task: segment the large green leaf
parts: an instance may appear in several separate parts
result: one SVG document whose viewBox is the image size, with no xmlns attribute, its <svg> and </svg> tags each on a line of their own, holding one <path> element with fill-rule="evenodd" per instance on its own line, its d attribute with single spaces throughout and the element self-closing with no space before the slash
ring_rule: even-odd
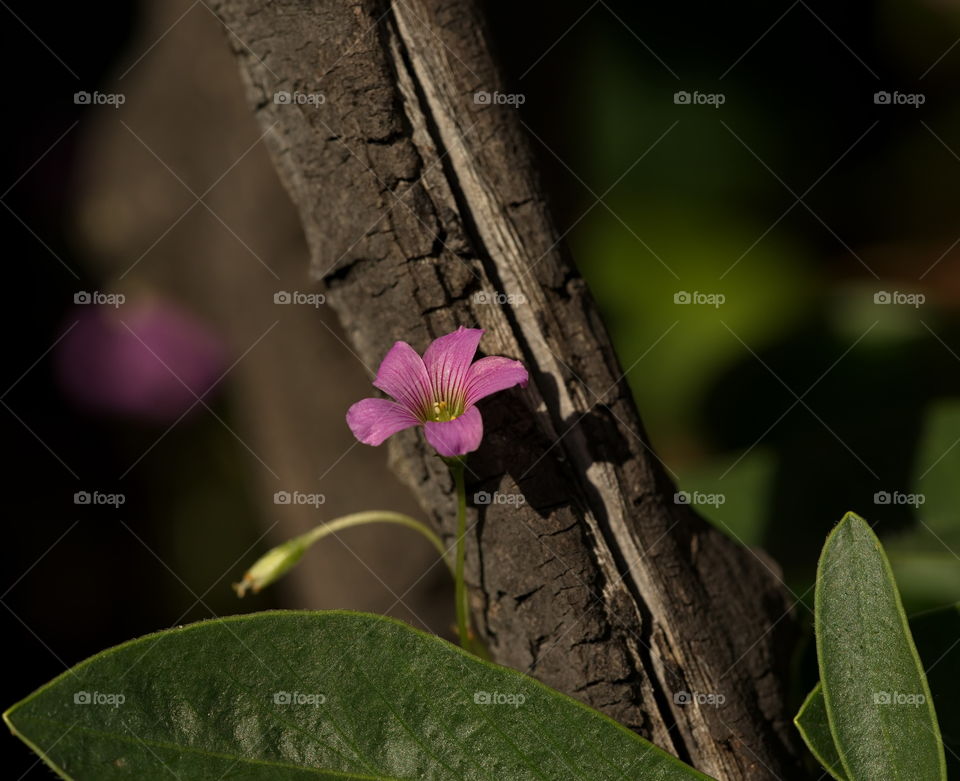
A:
<svg viewBox="0 0 960 781">
<path fill-rule="evenodd" d="M 946 756 L 949 778 L 960 778 L 960 603 L 911 617 L 910 628 L 926 672 L 945 746 L 948 750 Z M 821 686 L 819 682 L 804 702 L 796 717 L 795 722 L 809 749 L 834 778 L 844 781 L 839 757 L 830 732 Z"/>
<path fill-rule="evenodd" d="M 384 617 L 335 610 L 331 612 L 275 612 L 213 620 L 144 637 L 106 651 L 73 668 L 10 709 L 4 717 L 10 728 L 63 777 L 77 779 L 148 778 L 215 779 L 375 778 L 380 779 L 462 778 L 471 779 L 637 778 L 652 781 L 687 781 L 706 777 L 607 718 L 515 671 L 486 663 L 441 640 Z"/>
<path fill-rule="evenodd" d="M 890 567 L 881 545 L 864 519 L 849 512 L 828 537 L 818 567 L 815 597 L 815 620 L 818 660 L 828 721 L 845 775 L 853 781 L 926 780 L 946 779 L 944 753 L 930 691 L 910 633 Z"/>
</svg>

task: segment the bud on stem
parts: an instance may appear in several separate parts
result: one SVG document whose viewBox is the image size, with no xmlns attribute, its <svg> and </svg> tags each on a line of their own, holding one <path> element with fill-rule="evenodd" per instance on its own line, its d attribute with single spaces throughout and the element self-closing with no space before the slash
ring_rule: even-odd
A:
<svg viewBox="0 0 960 781">
<path fill-rule="evenodd" d="M 255 594 L 278 580 L 297 564 L 304 554 L 312 545 L 330 534 L 335 534 L 344 529 L 369 523 L 393 523 L 411 528 L 426 537 L 439 553 L 441 558 L 450 566 L 446 559 L 447 552 L 440 538 L 422 522 L 403 514 L 390 511 L 367 511 L 343 516 L 321 525 L 270 550 L 258 560 L 244 575 L 241 582 L 232 585 L 235 591 L 241 599 L 249 590 Z"/>
</svg>

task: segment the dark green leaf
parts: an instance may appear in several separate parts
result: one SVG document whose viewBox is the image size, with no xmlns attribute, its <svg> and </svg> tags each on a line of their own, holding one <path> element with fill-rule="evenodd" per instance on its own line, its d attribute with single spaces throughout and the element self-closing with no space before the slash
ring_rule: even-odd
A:
<svg viewBox="0 0 960 781">
<path fill-rule="evenodd" d="M 960 603 L 910 618 L 910 628 L 926 672 L 946 750 L 946 758 L 949 778 L 960 778 Z M 796 717 L 795 722 L 808 747 L 821 764 L 836 778 L 843 779 L 839 758 L 830 733 L 821 688 L 819 683 L 810 693 Z"/>
<path fill-rule="evenodd" d="M 4 714 L 9 727 L 64 777 L 78 779 L 135 779 L 177 777 L 184 779 L 427 778 L 481 779 L 634 778 L 655 781 L 687 781 L 707 778 L 609 719 L 515 671 L 486 663 L 439 639 L 382 616 L 337 612 L 277 612 L 214 620 L 151 635 L 100 653 L 51 682 Z"/>
<path fill-rule="evenodd" d="M 852 781 L 917 780 L 932 781 L 946 778 L 944 754 L 930 690 L 910 634 L 890 567 L 878 539 L 863 519 L 849 512 L 826 540 L 817 573 L 815 621 L 820 676 L 830 730 L 845 774 Z"/>
</svg>

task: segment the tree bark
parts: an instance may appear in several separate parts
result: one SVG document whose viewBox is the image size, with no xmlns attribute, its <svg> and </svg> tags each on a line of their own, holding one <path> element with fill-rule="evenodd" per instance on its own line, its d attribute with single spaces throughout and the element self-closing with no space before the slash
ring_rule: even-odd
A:
<svg viewBox="0 0 960 781">
<path fill-rule="evenodd" d="M 558 239 L 515 108 L 475 101 L 475 93 L 504 90 L 490 51 L 484 20 L 473 0 L 324 0 L 222 0 L 213 4 L 231 33 L 230 40 L 283 182 L 300 213 L 312 255 L 311 272 L 322 280 L 360 359 L 374 369 L 394 340 L 404 339 L 422 351 L 432 338 L 461 325 L 484 327 L 484 351 L 521 358 L 531 371 L 531 384 L 481 404 L 487 430 L 483 446 L 469 459 L 468 490 L 523 495 L 526 504 L 488 504 L 472 508 L 467 573 L 475 624 L 498 662 L 518 668 L 606 713 L 698 768 L 720 779 L 793 778 L 799 773 L 785 687 L 792 621 L 783 586 L 763 556 L 733 543 L 672 497 L 675 490 L 649 445 L 596 307 Z M 413 430 L 393 438 L 390 464 L 412 488 L 438 528 L 452 538 L 455 499 L 447 470 Z M 720 707 L 684 702 L 683 693 L 721 695 Z M 323 95 L 323 102 L 296 103 L 296 93 Z M 293 94 L 291 103 L 274 101 L 279 90 Z"/>
</svg>

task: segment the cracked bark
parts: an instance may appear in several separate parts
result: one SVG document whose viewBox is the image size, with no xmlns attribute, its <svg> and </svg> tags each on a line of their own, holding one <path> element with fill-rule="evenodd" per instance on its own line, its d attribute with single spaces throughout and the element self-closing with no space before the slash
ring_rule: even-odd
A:
<svg viewBox="0 0 960 781">
<path fill-rule="evenodd" d="M 472 0 L 325 0 L 221 0 L 212 4 L 233 34 L 229 39 L 282 180 L 298 209 L 310 247 L 312 275 L 323 280 L 357 355 L 374 367 L 395 339 L 405 339 L 421 351 L 434 337 L 461 324 L 485 327 L 484 350 L 523 359 L 532 372 L 529 389 L 501 394 L 484 406 L 485 444 L 469 461 L 468 490 L 523 495 L 523 506 L 492 504 L 472 509 L 467 573 L 475 624 L 498 662 L 529 672 L 614 718 L 711 775 L 724 779 L 793 778 L 799 773 L 784 684 L 791 632 L 787 599 L 770 562 L 721 535 L 686 506 L 673 503 L 674 488 L 653 455 L 600 318 L 552 223 L 525 136 L 512 107 L 475 103 L 474 92 L 502 90 L 481 13 Z M 391 466 L 414 490 L 436 526 L 451 537 L 454 502 L 449 474 L 416 433 L 408 430 L 391 442 Z M 726 701 L 718 708 L 677 703 L 678 692 L 720 693 Z M 323 94 L 321 105 L 274 102 L 276 91 Z"/>
</svg>

